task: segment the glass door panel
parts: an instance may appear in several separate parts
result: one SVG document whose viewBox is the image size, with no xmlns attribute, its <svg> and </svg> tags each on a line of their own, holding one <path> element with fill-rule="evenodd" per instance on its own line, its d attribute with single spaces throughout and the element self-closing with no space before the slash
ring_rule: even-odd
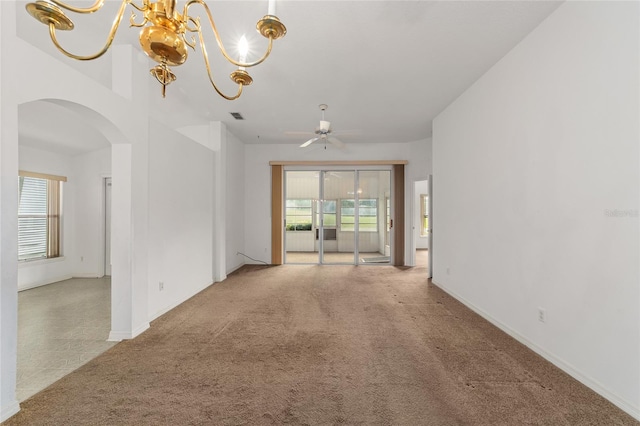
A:
<svg viewBox="0 0 640 426">
<path fill-rule="evenodd" d="M 321 232 L 323 238 L 320 244 L 321 249 L 321 263 L 340 264 L 355 264 L 355 211 L 353 204 L 355 189 L 355 171 L 323 171 L 322 194 L 322 205 L 318 210 L 322 211 Z"/>
<path fill-rule="evenodd" d="M 319 252 L 316 245 L 316 239 L 319 229 L 319 225 L 314 214 L 319 203 L 319 171 L 285 171 L 285 236 L 284 240 L 285 256 L 284 263 L 319 263 Z"/>
<path fill-rule="evenodd" d="M 391 174 L 389 170 L 379 171 L 358 171 L 358 177 L 357 218 L 356 222 L 358 227 L 357 242 L 359 264 L 390 264 L 390 251 L 388 235 L 389 211 L 390 202 Z"/>
</svg>

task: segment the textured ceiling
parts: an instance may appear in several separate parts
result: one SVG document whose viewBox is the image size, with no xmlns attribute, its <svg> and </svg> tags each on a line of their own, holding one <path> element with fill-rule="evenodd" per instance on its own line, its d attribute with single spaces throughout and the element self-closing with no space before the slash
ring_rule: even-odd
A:
<svg viewBox="0 0 640 426">
<path fill-rule="evenodd" d="M 150 77 L 151 103 L 165 123 L 176 128 L 212 121 L 224 121 L 233 133 L 246 143 L 283 143 L 300 144 L 309 138 L 297 132 L 311 132 L 317 127 L 321 114 L 317 105 L 324 103 L 330 105 L 325 116 L 336 132 L 347 132 L 339 137 L 347 143 L 408 142 L 431 136 L 431 120 L 519 42 L 558 6 L 559 2 L 521 1 L 279 1 L 276 13 L 287 27 L 287 36 L 275 42 L 272 55 L 265 63 L 249 70 L 255 81 L 238 101 L 225 101 L 214 92 L 206 77 L 200 51 L 191 52 L 187 63 L 173 70 L 179 79 L 168 88 L 165 100 L 160 97 L 160 88 Z M 244 32 L 249 39 L 254 60 L 267 44 L 254 30 L 255 22 L 266 13 L 266 2 L 232 1 L 209 1 L 212 11 L 230 51 L 235 51 L 235 43 Z M 86 53 L 89 45 L 101 46 L 118 2 L 109 2 L 104 10 L 92 15 L 93 21 L 83 29 L 84 16 L 75 19 L 77 28 L 63 42 Z M 24 14 L 19 6 L 20 36 L 53 53 L 45 28 Z M 216 78 L 227 92 L 234 92 L 227 75 L 234 69 L 218 59 L 215 43 L 211 41 L 208 47 Z M 77 62 L 73 66 L 108 82 L 110 76 L 104 67 Z M 137 44 L 136 31 L 123 25 L 115 42 Z M 229 112 L 241 112 L 245 121 L 235 121 Z"/>
</svg>

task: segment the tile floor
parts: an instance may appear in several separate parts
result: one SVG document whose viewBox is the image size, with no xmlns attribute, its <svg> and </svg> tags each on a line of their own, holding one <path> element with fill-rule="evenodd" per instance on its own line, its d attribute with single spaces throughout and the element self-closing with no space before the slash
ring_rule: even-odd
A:
<svg viewBox="0 0 640 426">
<path fill-rule="evenodd" d="M 110 277 L 95 279 L 76 278 L 32 289 L 18 292 L 18 338 L 17 397 L 19 401 L 23 401 L 79 367 L 116 344 L 107 340 L 110 330 Z"/>
</svg>

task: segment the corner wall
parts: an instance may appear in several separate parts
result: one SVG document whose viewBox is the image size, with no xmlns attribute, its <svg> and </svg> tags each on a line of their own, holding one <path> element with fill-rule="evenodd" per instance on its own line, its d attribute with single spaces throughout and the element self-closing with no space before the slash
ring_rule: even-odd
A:
<svg viewBox="0 0 640 426">
<path fill-rule="evenodd" d="M 104 177 L 111 177 L 111 145 L 105 148 L 73 157 L 74 213 L 74 244 L 72 252 L 75 255 L 72 260 L 72 273 L 74 277 L 100 277 L 104 275 L 105 267 L 105 203 Z"/>
<path fill-rule="evenodd" d="M 640 420 L 640 301 L 638 192 L 639 174 L 639 4 L 635 2 L 566 2 L 434 120 L 434 281 L 457 298 L 632 415 Z M 539 308 L 545 310 L 545 322 L 539 321 Z"/>
<path fill-rule="evenodd" d="M 245 148 L 243 143 L 234 135 L 227 131 L 226 167 L 226 180 L 228 189 L 226 193 L 225 205 L 226 211 L 226 243 L 225 247 L 226 257 L 226 275 L 237 269 L 245 263 L 245 258 L 237 253 L 245 251 L 245 225 L 245 200 L 244 196 L 245 190 L 245 180 L 244 158 Z"/>
</svg>

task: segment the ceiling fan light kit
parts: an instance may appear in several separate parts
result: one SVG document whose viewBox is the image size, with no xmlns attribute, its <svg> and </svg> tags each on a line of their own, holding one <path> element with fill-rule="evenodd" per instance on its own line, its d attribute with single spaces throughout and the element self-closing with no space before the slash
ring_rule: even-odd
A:
<svg viewBox="0 0 640 426">
<path fill-rule="evenodd" d="M 325 150 L 326 148 L 326 141 L 342 149 L 345 145 L 343 142 L 331 135 L 332 133 L 331 124 L 329 121 L 325 121 L 324 112 L 329 106 L 325 104 L 320 104 L 319 107 L 322 112 L 322 118 L 319 126 L 314 133 L 319 136 L 310 139 L 300 145 L 300 148 L 304 148 L 310 145 L 318 140 L 325 140 Z"/>
<path fill-rule="evenodd" d="M 210 8 L 204 0 L 188 0 L 179 13 L 175 0 L 142 0 L 142 5 L 135 4 L 133 0 L 123 0 L 117 13 L 107 37 L 105 45 L 95 54 L 84 56 L 73 54 L 64 49 L 57 40 L 56 31 L 69 31 L 74 29 L 73 21 L 65 15 L 63 9 L 80 14 L 89 14 L 99 11 L 104 4 L 104 0 L 97 0 L 91 7 L 81 8 L 68 5 L 58 0 L 40 0 L 26 5 L 26 10 L 37 20 L 48 26 L 51 39 L 56 48 L 69 58 L 84 61 L 99 58 L 107 52 L 111 45 L 124 15 L 126 6 L 130 4 L 136 10 L 142 13 L 142 20 L 138 21 L 133 10 L 129 22 L 131 27 L 141 28 L 139 38 L 142 49 L 149 57 L 159 64 L 149 71 L 162 86 L 162 95 L 165 96 L 166 86 L 177 79 L 169 66 L 177 66 L 186 62 L 189 48 L 196 50 L 196 43 L 200 46 L 210 83 L 218 94 L 228 100 L 237 99 L 242 93 L 243 87 L 251 84 L 253 80 L 246 69 L 262 63 L 271 53 L 273 41 L 283 37 L 286 33 L 286 28 L 275 14 L 275 0 L 269 0 L 267 14 L 256 23 L 256 30 L 269 41 L 266 51 L 260 59 L 252 62 L 246 62 L 246 50 L 237 61 L 227 53 L 217 29 Z M 218 87 L 213 77 L 203 34 L 200 17 L 190 15 L 190 8 L 196 5 L 201 6 L 213 32 L 220 51 L 226 60 L 238 68 L 230 74 L 230 78 L 238 87 L 235 95 L 225 95 Z M 197 43 L 195 35 L 199 38 Z"/>
</svg>

